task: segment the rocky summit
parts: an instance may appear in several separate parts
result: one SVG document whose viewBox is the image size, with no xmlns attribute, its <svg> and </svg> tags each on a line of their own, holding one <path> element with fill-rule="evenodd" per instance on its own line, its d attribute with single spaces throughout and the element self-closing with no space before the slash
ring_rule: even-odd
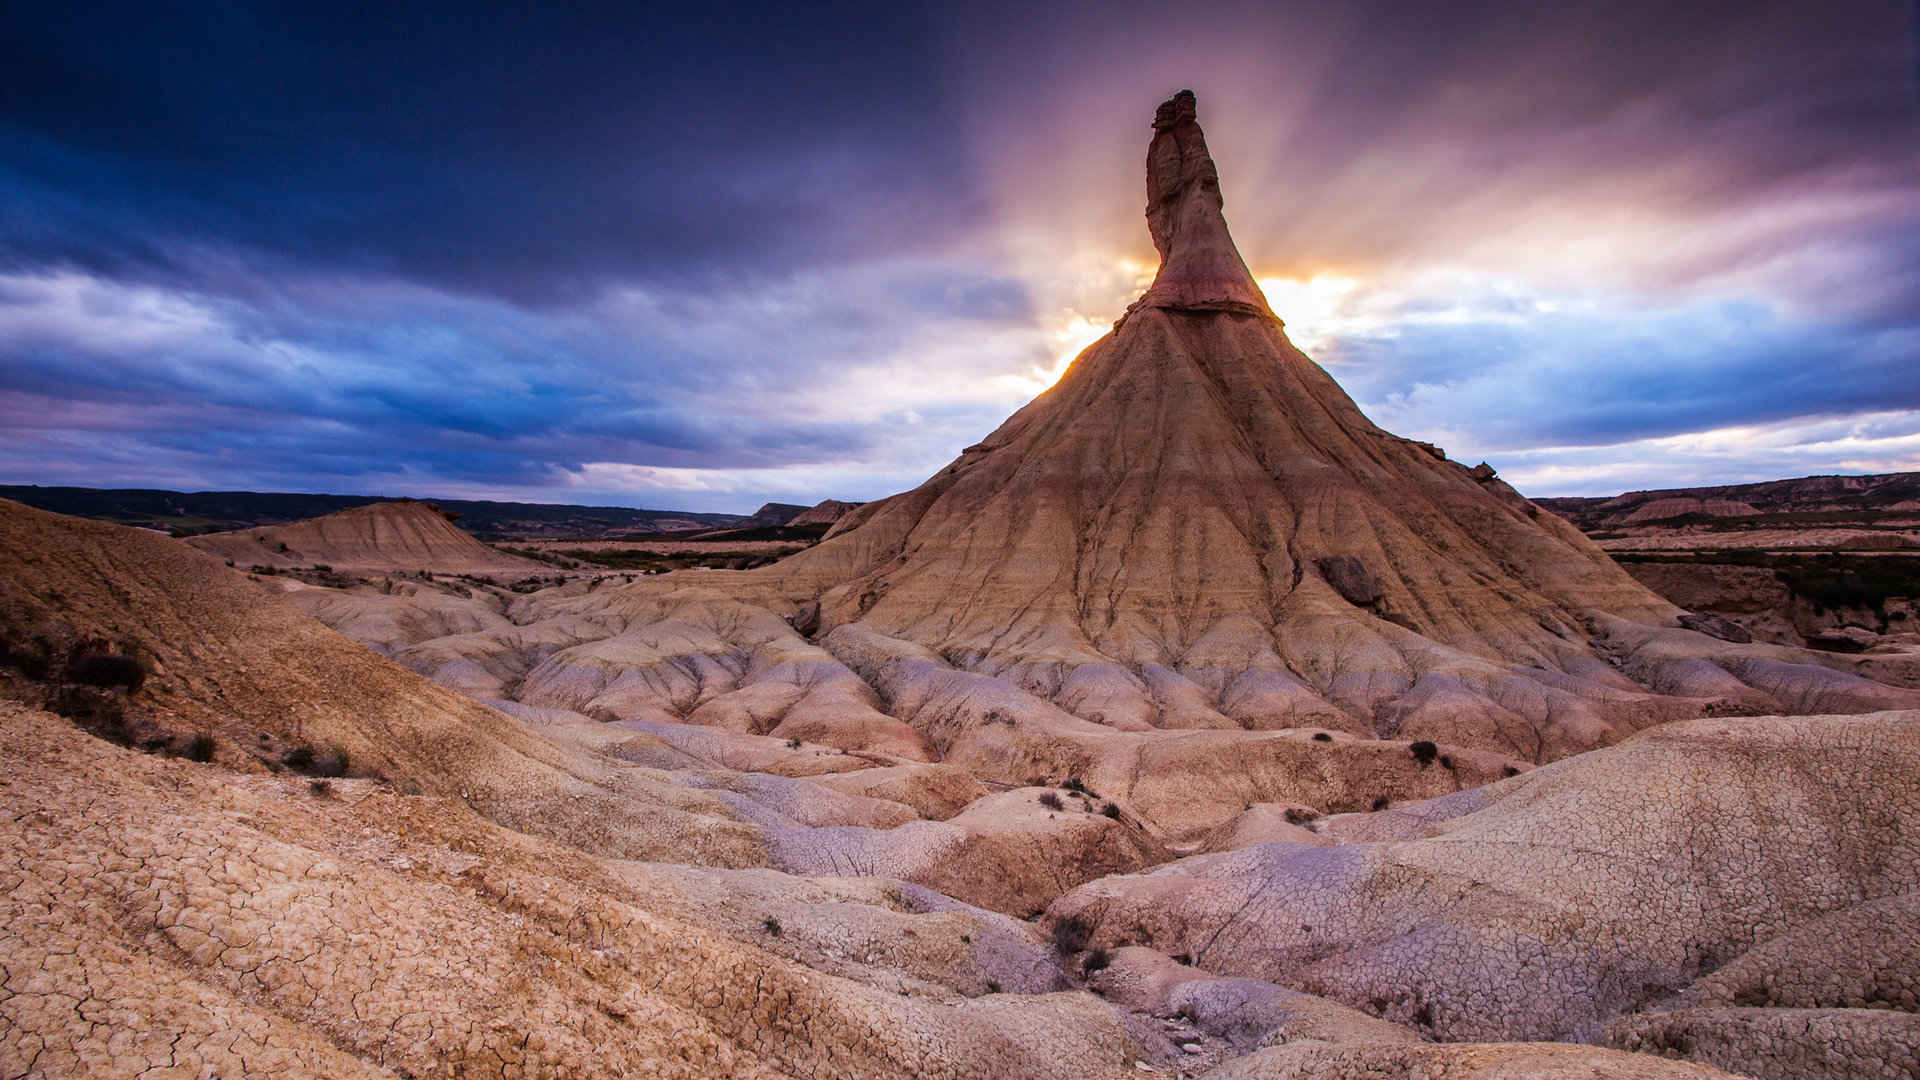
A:
<svg viewBox="0 0 1920 1080">
<path fill-rule="evenodd" d="M 1920 671 L 1904 653 L 1804 650 L 1677 607 L 1627 574 L 1589 538 L 1479 467 L 1380 429 L 1292 342 L 1234 246 L 1194 95 L 1182 91 L 1155 112 L 1146 156 L 1147 226 L 1162 262 L 1150 289 L 1046 391 L 916 489 L 874 502 L 763 511 L 831 529 L 820 543 L 759 569 L 637 574 L 538 563 L 481 545 L 423 503 L 365 507 L 304 523 L 181 540 L 0 503 L 0 720 L 11 758 L 0 779 L 0 1069 L 7 1075 L 987 1077 L 1911 1077 L 1920 1054 Z"/>
</svg>

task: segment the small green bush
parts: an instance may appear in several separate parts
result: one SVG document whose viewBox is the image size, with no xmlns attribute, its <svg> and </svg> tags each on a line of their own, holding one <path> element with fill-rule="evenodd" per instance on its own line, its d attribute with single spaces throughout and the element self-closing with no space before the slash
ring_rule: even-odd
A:
<svg viewBox="0 0 1920 1080">
<path fill-rule="evenodd" d="M 1064 810 L 1064 803 L 1058 794 L 1052 791 L 1045 791 L 1037 799 L 1042 806 L 1052 810 Z"/>
<path fill-rule="evenodd" d="M 1107 949 L 1097 948 L 1090 951 L 1082 961 L 1082 973 L 1091 974 L 1109 967 L 1111 962 L 1111 957 Z"/>
<path fill-rule="evenodd" d="M 1409 749 L 1412 755 L 1422 768 L 1428 767 L 1438 758 L 1438 747 L 1434 742 L 1423 740 L 1412 743 Z"/>
<path fill-rule="evenodd" d="M 762 920 L 762 926 L 765 932 L 770 935 L 776 937 L 782 936 L 783 928 L 777 917 L 767 916 Z"/>
<path fill-rule="evenodd" d="M 1316 732 L 1312 737 L 1313 741 L 1320 742 L 1333 742 L 1333 737 L 1329 732 Z"/>
<path fill-rule="evenodd" d="M 1116 821 L 1121 819 L 1122 813 L 1119 807 L 1114 802 L 1108 802 L 1104 804 L 1101 812 L 1105 816 Z"/>
<path fill-rule="evenodd" d="M 1380 795 L 1375 798 L 1371 805 L 1371 809 L 1377 812 L 1388 808 L 1391 801 L 1387 795 Z"/>
</svg>

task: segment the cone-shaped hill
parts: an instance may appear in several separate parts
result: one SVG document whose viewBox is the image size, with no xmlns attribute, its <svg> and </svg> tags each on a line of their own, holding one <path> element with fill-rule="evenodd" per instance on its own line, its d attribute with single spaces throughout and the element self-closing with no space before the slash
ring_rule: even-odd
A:
<svg viewBox="0 0 1920 1080">
<path fill-rule="evenodd" d="M 231 561 L 236 567 L 267 566 L 277 570 L 322 564 L 346 571 L 368 572 L 407 571 L 429 568 L 440 573 L 529 573 L 549 569 L 542 564 L 493 549 L 456 526 L 433 505 L 411 500 L 397 500 L 356 507 L 301 522 L 205 535 L 189 540 L 193 545 Z"/>
<path fill-rule="evenodd" d="M 1687 659 L 1636 657 L 1682 613 L 1628 576 L 1580 533 L 1492 476 L 1374 426 L 1330 377 L 1291 343 L 1230 240 L 1215 169 L 1195 117 L 1194 95 L 1186 91 L 1160 107 L 1147 162 L 1150 228 L 1163 261 L 1154 284 L 1107 335 L 1080 355 L 1059 382 L 918 489 L 853 510 L 822 545 L 758 573 L 790 604 L 819 600 L 818 631 L 844 626 L 926 647 L 954 666 L 1003 678 L 1086 719 L 1124 727 L 1287 726 L 1304 716 L 1347 717 L 1362 733 L 1471 740 L 1542 757 L 1596 745 L 1646 723 L 1717 708 L 1792 712 L 1803 692 L 1850 696 L 1844 707 L 1911 701 L 1811 664 L 1762 679 L 1694 660 L 1724 644 L 1695 634 L 1676 647 Z"/>
<path fill-rule="evenodd" d="M 1656 723 L 1711 714 L 1846 713 L 1920 706 L 1919 676 L 1895 656 L 1830 654 L 1720 639 L 1683 627 L 1685 613 L 1637 583 L 1572 527 L 1493 477 L 1372 425 L 1339 386 L 1290 342 L 1227 234 L 1218 180 L 1187 93 L 1161 107 L 1148 154 L 1148 225 L 1163 261 L 1153 287 L 1057 383 L 918 489 L 848 510 L 820 544 L 762 569 L 576 581 L 521 597 L 427 584 L 291 592 L 294 604 L 422 674 L 477 697 L 613 725 L 696 726 L 881 755 L 905 768 L 937 763 L 999 786 L 1078 778 L 1168 841 L 1192 842 L 1258 806 L 1340 812 L 1476 786 L 1518 768 L 1605 746 Z"/>
</svg>

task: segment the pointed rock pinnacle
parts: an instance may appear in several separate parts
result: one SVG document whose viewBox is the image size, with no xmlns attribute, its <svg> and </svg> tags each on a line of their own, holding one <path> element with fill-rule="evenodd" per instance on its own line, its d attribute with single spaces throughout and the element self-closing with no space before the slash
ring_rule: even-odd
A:
<svg viewBox="0 0 1920 1080">
<path fill-rule="evenodd" d="M 1225 311 L 1272 316 L 1271 310 L 1235 246 L 1224 220 L 1218 174 L 1196 117 L 1197 102 L 1192 90 L 1183 90 L 1159 106 L 1153 125 L 1155 133 L 1147 154 L 1148 225 L 1162 262 L 1152 287 L 1133 307 L 1156 307 L 1194 311 Z"/>
</svg>

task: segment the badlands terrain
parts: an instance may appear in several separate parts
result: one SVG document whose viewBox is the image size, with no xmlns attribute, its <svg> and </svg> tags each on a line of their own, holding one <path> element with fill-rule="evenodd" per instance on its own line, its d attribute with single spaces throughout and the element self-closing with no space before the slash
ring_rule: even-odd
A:
<svg viewBox="0 0 1920 1080">
<path fill-rule="evenodd" d="M 1608 499 L 1545 499 L 1540 503 L 1572 520 L 1641 582 L 1690 611 L 1724 618 L 1758 640 L 1843 652 L 1896 651 L 1913 647 L 1920 632 L 1920 473 L 1868 476 L 1818 476 L 1728 487 L 1632 492 Z"/>
<path fill-rule="evenodd" d="M 617 570 L 483 545 L 427 503 L 397 502 L 183 540 L 0 502 L 0 719 L 11 760 L 0 778 L 0 1070 L 6 1075 L 994 1077 L 1913 1077 L 1920 1059 L 1920 659 L 1896 634 L 1849 652 L 1761 634 L 1651 590 L 1569 522 L 1436 448 L 1381 431 L 1289 339 L 1235 250 L 1191 93 L 1160 106 L 1147 156 L 1148 226 L 1163 263 L 1151 289 L 1047 391 L 913 492 L 821 511 L 824 540 L 750 569 Z"/>
</svg>

